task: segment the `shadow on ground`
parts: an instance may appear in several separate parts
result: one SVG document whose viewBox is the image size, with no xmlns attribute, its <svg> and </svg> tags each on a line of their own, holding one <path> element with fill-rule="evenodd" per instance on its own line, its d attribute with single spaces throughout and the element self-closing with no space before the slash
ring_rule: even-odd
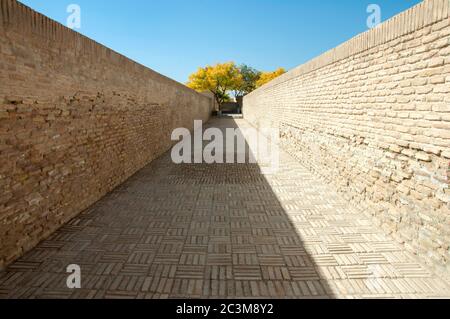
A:
<svg viewBox="0 0 450 319">
<path fill-rule="evenodd" d="M 425 269 L 410 259 L 395 245 L 372 227 L 370 223 L 325 185 L 319 182 L 307 171 L 286 154 L 282 154 L 280 172 L 266 177 L 257 164 L 188 164 L 174 165 L 169 152 L 143 169 L 114 191 L 58 231 L 6 270 L 0 277 L 0 298 L 289 298 L 322 298 L 374 296 L 389 297 L 432 294 L 447 289 Z M 66 287 L 66 267 L 71 264 L 81 265 L 82 289 L 71 290 Z M 208 126 L 223 129 L 249 126 L 244 120 L 215 119 Z M 408 286 L 403 282 L 411 268 L 416 278 L 421 278 L 430 291 L 418 291 L 412 278 Z"/>
</svg>

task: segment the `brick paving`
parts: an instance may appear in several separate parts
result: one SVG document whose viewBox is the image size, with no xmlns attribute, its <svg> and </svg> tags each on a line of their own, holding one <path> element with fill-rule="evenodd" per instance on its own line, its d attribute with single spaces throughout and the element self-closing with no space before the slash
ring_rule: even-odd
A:
<svg viewBox="0 0 450 319">
<path fill-rule="evenodd" d="M 450 286 L 404 250 L 372 223 L 370 218 L 344 200 L 328 185 L 320 181 L 286 153 L 280 152 L 281 168 L 275 175 L 263 175 L 255 164 L 177 165 L 172 163 L 169 153 L 147 166 L 121 186 L 58 231 L 0 274 L 0 298 L 274 298 L 417 298 L 450 297 Z M 82 271 L 82 289 L 71 290 L 66 287 L 66 267 L 70 264 L 79 264 Z M 243 120 L 217 119 L 208 125 L 221 128 L 249 125 Z"/>
</svg>

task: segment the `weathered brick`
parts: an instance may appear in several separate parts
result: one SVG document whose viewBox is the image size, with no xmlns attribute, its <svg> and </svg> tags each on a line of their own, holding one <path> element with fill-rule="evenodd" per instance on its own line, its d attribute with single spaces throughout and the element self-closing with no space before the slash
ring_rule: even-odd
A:
<svg viewBox="0 0 450 319">
<path fill-rule="evenodd" d="M 7 264 L 31 248 L 65 223 L 119 185 L 141 168 L 161 155 L 171 147 L 170 132 L 177 127 L 192 128 L 193 119 L 208 120 L 212 109 L 212 99 L 136 63 L 54 22 L 14 1 L 1 0 L 0 10 L 4 10 L 3 1 L 11 4 L 10 13 L 14 18 L 5 30 L 0 20 L 0 63 L 8 67 L 2 67 L 0 74 L 0 165 L 0 215 L 2 226 L 8 227 L 8 231 L 0 231 L 0 260 Z M 5 212 L 4 200 L 13 214 Z M 6 214 L 13 217 L 5 219 Z"/>
<path fill-rule="evenodd" d="M 438 188 L 423 187 L 423 180 L 443 188 L 449 185 L 443 180 L 442 161 L 447 162 L 450 157 L 450 98 L 449 37 L 444 35 L 450 31 L 448 18 L 444 20 L 429 20 L 427 26 L 417 26 L 412 30 L 398 34 L 395 41 L 381 33 L 370 31 L 355 38 L 333 50 L 333 54 L 325 54 L 299 67 L 250 94 L 244 98 L 244 117 L 256 126 L 273 125 L 281 130 L 281 144 L 303 164 L 338 187 L 346 197 L 359 203 L 365 203 L 374 210 L 372 214 L 391 232 L 398 233 L 398 229 L 409 236 L 404 242 L 414 253 L 431 254 L 430 249 L 442 234 L 435 229 L 440 225 L 432 215 L 447 215 L 449 206 L 442 195 L 437 196 Z M 431 243 L 418 241 L 416 230 L 424 227 L 433 229 L 430 233 Z M 394 219 L 385 211 L 385 205 L 393 205 L 404 212 L 401 218 Z M 425 2 L 408 14 L 427 16 L 427 6 L 435 0 Z M 450 260 L 450 251 L 439 251 L 440 260 L 427 261 L 432 264 L 442 266 L 442 260 Z M 388 25 L 384 25 L 386 32 L 397 32 L 401 26 L 393 21 Z M 361 188 L 358 181 L 362 177 L 367 183 Z M 383 55 L 371 54 L 374 48 Z M 444 225 L 445 232 L 450 232 L 450 226 Z M 403 140 L 406 144 L 398 144 L 396 140 Z M 353 141 L 365 140 L 360 144 Z"/>
</svg>

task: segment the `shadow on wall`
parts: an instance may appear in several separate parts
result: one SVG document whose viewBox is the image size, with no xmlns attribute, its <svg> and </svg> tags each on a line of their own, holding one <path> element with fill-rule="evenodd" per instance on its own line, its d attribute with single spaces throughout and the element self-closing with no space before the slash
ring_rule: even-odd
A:
<svg viewBox="0 0 450 319">
<path fill-rule="evenodd" d="M 90 206 L 154 159 L 162 155 L 171 148 L 170 134 L 174 128 L 189 127 L 196 119 L 207 120 L 211 113 L 211 101 L 207 98 L 181 84 L 139 64 L 60 24 L 14 0 L 0 0 L 0 214 L 0 269 L 17 259 L 68 221 Z"/>
</svg>

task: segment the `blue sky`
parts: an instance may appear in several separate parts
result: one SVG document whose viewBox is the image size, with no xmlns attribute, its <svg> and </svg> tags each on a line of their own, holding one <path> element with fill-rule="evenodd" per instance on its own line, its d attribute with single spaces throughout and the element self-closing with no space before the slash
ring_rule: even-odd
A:
<svg viewBox="0 0 450 319">
<path fill-rule="evenodd" d="M 383 21 L 422 1 L 419 0 L 211 0 L 21 0 L 21 2 L 59 22 L 65 24 L 68 16 L 66 9 L 69 4 L 78 4 L 81 8 L 81 28 L 77 31 L 163 74 L 183 83 L 187 81 L 188 76 L 200 66 L 220 62 L 233 61 L 247 64 L 261 70 L 267 71 L 282 67 L 290 69 L 309 60 L 358 34 L 367 30 L 366 20 L 369 15 L 366 11 L 369 4 L 376 3 L 381 7 Z"/>
</svg>

